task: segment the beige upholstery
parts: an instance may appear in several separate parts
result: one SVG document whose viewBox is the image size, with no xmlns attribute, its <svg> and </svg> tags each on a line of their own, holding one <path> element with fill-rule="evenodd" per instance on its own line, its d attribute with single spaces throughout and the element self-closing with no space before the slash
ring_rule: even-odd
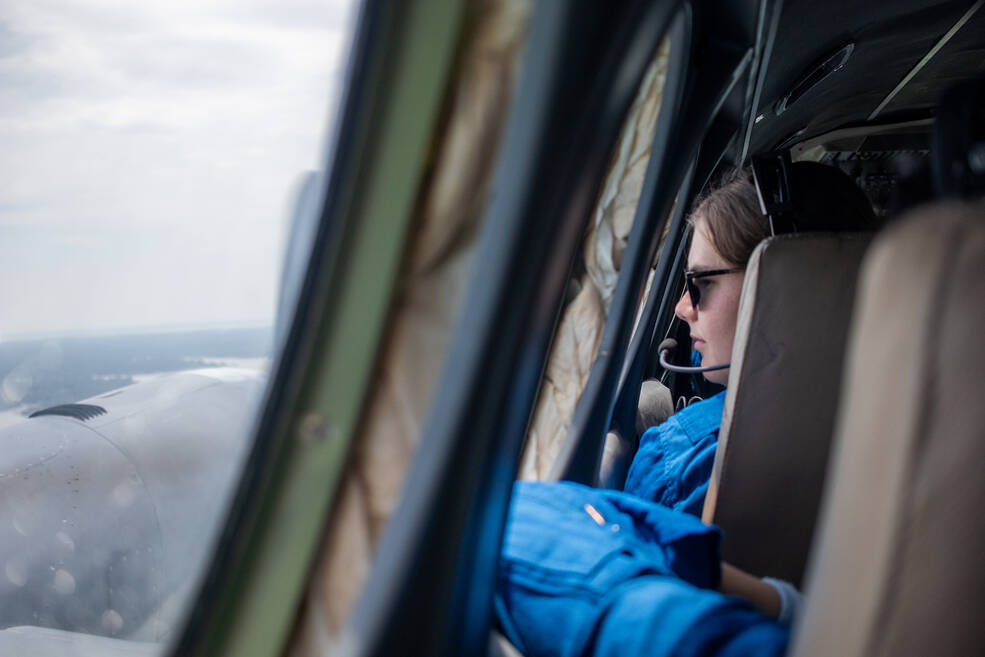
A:
<svg viewBox="0 0 985 657">
<path fill-rule="evenodd" d="M 421 194 L 421 206 L 387 327 L 388 335 L 375 378 L 375 390 L 364 413 L 365 420 L 350 455 L 315 574 L 312 578 L 301 621 L 286 652 L 297 657 L 334 654 L 345 619 L 368 574 L 378 538 L 400 496 L 409 463 L 415 451 L 464 295 L 478 228 L 488 196 L 505 118 L 502 108 L 510 103 L 532 6 L 529 0 L 477 0 L 470 9 L 474 28 L 468 35 L 457 66 L 458 76 L 448 88 L 449 118 L 434 136 L 433 169 Z"/>
<path fill-rule="evenodd" d="M 750 259 L 742 293 L 720 437 L 704 515 L 705 521 L 717 524 L 724 530 L 723 559 L 756 575 L 779 577 L 799 584 L 802 578 L 821 497 L 840 386 L 842 362 L 859 266 L 871 236 L 860 234 L 805 234 L 779 236 L 761 244 Z"/>
<path fill-rule="evenodd" d="M 637 436 L 641 435 L 648 429 L 664 422 L 675 411 L 671 393 L 668 387 L 656 380 L 652 379 L 642 382 L 638 403 L 635 427 Z"/>
<path fill-rule="evenodd" d="M 919 211 L 888 231 L 874 246 L 864 268 L 850 347 L 833 458 L 816 551 L 812 554 L 806 604 L 791 653 L 797 656 L 926 656 L 979 655 L 985 650 L 985 474 L 985 205 L 969 206 L 946 204 Z"/>
<path fill-rule="evenodd" d="M 578 291 L 562 312 L 527 438 L 519 473 L 521 479 L 544 479 L 550 472 L 568 432 L 574 411 L 595 360 L 612 296 L 643 184 L 661 100 L 669 53 L 669 42 L 665 39 L 648 69 L 626 118 L 595 207 L 579 264 L 571 288 Z"/>
</svg>

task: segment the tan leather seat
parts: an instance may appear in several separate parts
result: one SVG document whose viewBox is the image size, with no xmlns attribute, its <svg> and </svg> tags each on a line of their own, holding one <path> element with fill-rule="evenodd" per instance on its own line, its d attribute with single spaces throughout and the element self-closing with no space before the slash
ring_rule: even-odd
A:
<svg viewBox="0 0 985 657">
<path fill-rule="evenodd" d="M 821 498 L 842 373 L 842 363 L 859 266 L 872 235 L 807 233 L 780 236 L 761 243 L 750 259 L 742 292 L 722 424 L 711 482 L 704 509 L 704 520 L 719 525 L 724 530 L 723 556 L 726 561 L 760 576 L 771 576 L 801 583 Z"/>
<path fill-rule="evenodd" d="M 985 204 L 948 203 L 920 210 L 882 235 L 865 262 L 856 309 L 831 470 L 816 550 L 812 555 L 803 614 L 794 634 L 793 656 L 940 656 L 981 654 L 985 648 L 985 486 Z"/>
</svg>

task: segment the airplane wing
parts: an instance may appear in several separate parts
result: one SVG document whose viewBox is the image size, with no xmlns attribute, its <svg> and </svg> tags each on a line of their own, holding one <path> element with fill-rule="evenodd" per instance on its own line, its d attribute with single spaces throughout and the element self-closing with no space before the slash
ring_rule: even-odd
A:
<svg viewBox="0 0 985 657">
<path fill-rule="evenodd" d="M 30 418 L 0 430 L 0 600 L 0 628 L 25 625 L 158 642 L 171 632 L 195 583 L 246 448 L 251 414 L 242 409 L 255 407 L 263 390 L 264 377 L 256 371 L 216 368 L 167 375 L 85 400 L 36 412 Z M 0 641 L 25 641 L 25 630 L 0 630 Z"/>
</svg>

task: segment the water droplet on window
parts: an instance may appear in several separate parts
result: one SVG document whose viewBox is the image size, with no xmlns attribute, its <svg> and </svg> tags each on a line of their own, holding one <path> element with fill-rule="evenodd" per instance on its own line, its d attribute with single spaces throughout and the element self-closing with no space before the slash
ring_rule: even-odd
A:
<svg viewBox="0 0 985 657">
<path fill-rule="evenodd" d="M 56 533 L 55 537 L 58 542 L 69 550 L 74 551 L 75 547 L 74 540 L 66 533 L 61 531 Z"/>
<path fill-rule="evenodd" d="M 120 614 L 112 609 L 107 609 L 102 615 L 101 623 L 102 628 L 113 634 L 119 633 L 123 628 L 124 623 Z"/>
<path fill-rule="evenodd" d="M 27 573 L 26 568 L 24 565 L 13 560 L 7 560 L 5 567 L 5 572 L 7 579 L 17 587 L 21 587 L 25 585 L 27 581 Z"/>
<path fill-rule="evenodd" d="M 57 592 L 63 595 L 69 595 L 74 593 L 76 589 L 76 582 L 73 576 L 66 571 L 61 569 L 56 571 L 54 578 L 54 587 Z"/>
<path fill-rule="evenodd" d="M 8 374 L 0 383 L 0 398 L 10 403 L 16 404 L 21 402 L 33 386 L 33 378 L 30 372 L 24 366 L 20 366 Z"/>
<path fill-rule="evenodd" d="M 17 532 L 23 536 L 29 536 L 29 531 L 28 527 L 22 518 L 16 515 L 12 519 L 12 524 L 14 528 Z"/>
</svg>

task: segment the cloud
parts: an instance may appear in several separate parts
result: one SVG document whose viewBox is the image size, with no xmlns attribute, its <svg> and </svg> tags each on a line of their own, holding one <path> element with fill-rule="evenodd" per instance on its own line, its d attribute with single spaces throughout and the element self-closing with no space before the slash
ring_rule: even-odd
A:
<svg viewBox="0 0 985 657">
<path fill-rule="evenodd" d="M 0 331 L 19 333 L 78 327 L 96 331 L 106 324 L 168 323 L 164 317 L 143 318 L 147 304 L 132 303 L 133 318 L 122 318 L 137 289 L 161 298 L 156 314 L 172 313 L 173 323 L 236 321 L 272 312 L 291 191 L 302 171 L 322 166 L 324 135 L 336 96 L 349 22 L 347 2 L 246 2 L 226 0 L 120 4 L 109 0 L 36 0 L 6 9 L 0 39 L 0 209 Z M 102 289 L 103 293 L 79 305 L 80 281 Z M 51 306 L 42 312 L 25 288 L 43 288 Z M 35 266 L 13 271 L 10 263 L 23 261 L 27 252 Z M 159 275 L 169 267 L 182 269 L 171 276 Z M 60 315 L 50 308 L 72 308 Z M 215 304 L 217 295 L 231 302 Z"/>
<path fill-rule="evenodd" d="M 30 47 L 30 39 L 24 35 L 12 30 L 5 20 L 0 20 L 0 60 L 17 55 Z"/>
</svg>

